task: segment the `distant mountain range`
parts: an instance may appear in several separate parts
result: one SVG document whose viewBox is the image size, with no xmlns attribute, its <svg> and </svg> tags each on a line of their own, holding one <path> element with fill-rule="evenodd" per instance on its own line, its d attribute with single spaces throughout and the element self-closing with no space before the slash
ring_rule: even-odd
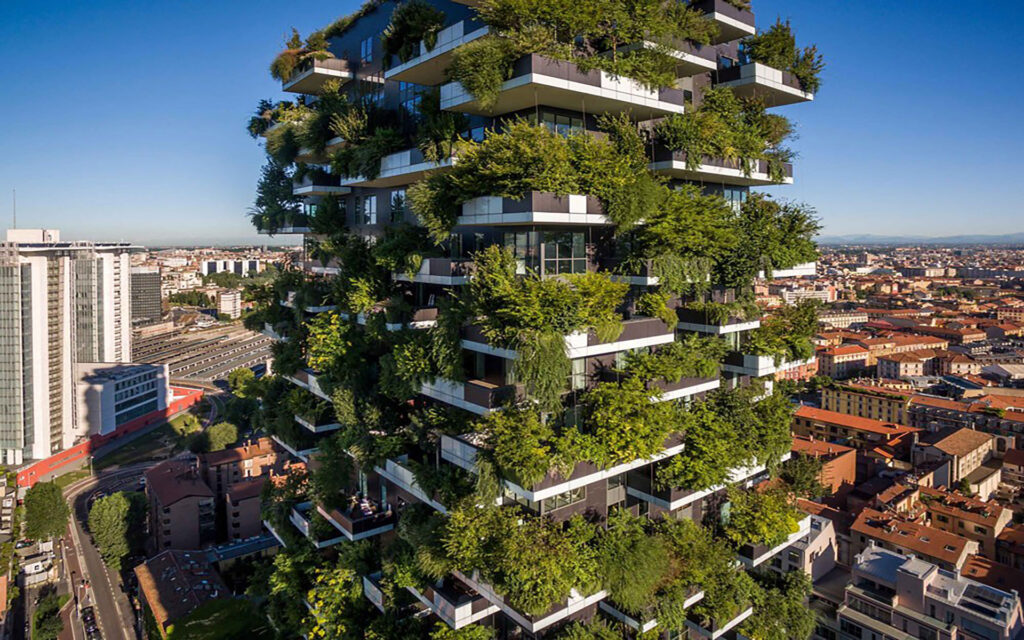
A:
<svg viewBox="0 0 1024 640">
<path fill-rule="evenodd" d="M 916 236 L 893 236 L 869 234 L 861 234 L 834 236 L 830 235 L 818 236 L 817 243 L 824 245 L 883 245 L 906 244 L 947 245 L 969 245 L 973 244 L 996 245 L 1024 245 L 1024 232 L 1003 235 L 959 235 L 938 237 Z"/>
</svg>

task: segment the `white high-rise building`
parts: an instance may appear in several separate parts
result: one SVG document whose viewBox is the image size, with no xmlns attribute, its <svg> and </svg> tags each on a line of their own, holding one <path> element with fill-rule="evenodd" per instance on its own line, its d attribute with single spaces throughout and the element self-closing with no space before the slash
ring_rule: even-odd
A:
<svg viewBox="0 0 1024 640">
<path fill-rule="evenodd" d="M 28 459 L 42 459 L 73 445 L 78 437 L 75 396 L 75 366 L 77 362 L 129 362 L 131 350 L 130 279 L 129 252 L 135 247 L 125 244 L 97 244 L 89 242 L 61 242 L 58 230 L 18 229 L 7 231 L 7 242 L 0 244 L 0 462 L 17 465 Z"/>
</svg>

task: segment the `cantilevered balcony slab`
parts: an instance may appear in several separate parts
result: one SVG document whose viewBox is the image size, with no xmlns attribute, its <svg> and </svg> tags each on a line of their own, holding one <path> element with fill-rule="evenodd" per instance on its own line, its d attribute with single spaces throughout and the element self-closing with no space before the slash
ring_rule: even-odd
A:
<svg viewBox="0 0 1024 640">
<path fill-rule="evenodd" d="M 407 587 L 408 591 L 422 604 L 450 627 L 457 630 L 481 620 L 499 611 L 499 607 L 495 605 L 469 587 L 452 578 L 446 578 L 420 590 L 415 587 Z"/>
<path fill-rule="evenodd" d="M 754 35 L 756 31 L 754 14 L 750 11 L 736 7 L 726 0 L 692 0 L 690 6 L 705 13 L 712 20 L 719 26 L 719 32 L 713 40 L 715 44 L 726 42 Z"/>
<path fill-rule="evenodd" d="M 599 602 L 607 597 L 607 592 L 603 590 L 588 595 L 580 594 L 573 588 L 566 600 L 555 603 L 545 614 L 537 616 L 522 613 L 510 605 L 505 596 L 499 594 L 488 584 L 484 582 L 475 571 L 470 575 L 466 575 L 456 569 L 452 574 L 461 581 L 495 605 L 507 616 L 528 633 L 535 634 Z"/>
<path fill-rule="evenodd" d="M 445 158 L 439 162 L 435 162 L 425 159 L 421 150 L 416 147 L 385 156 L 381 160 L 379 175 L 373 178 L 358 176 L 341 178 L 339 183 L 343 188 L 356 186 L 363 187 L 385 188 L 411 184 L 422 179 L 430 172 L 451 168 L 453 162 L 453 158 Z"/>
<path fill-rule="evenodd" d="M 321 153 L 307 147 L 301 148 L 296 156 L 296 162 L 308 164 L 324 164 L 328 162 L 330 154 L 339 149 L 345 145 L 345 140 L 339 136 L 331 139 L 326 142 L 323 153 Z"/>
<path fill-rule="evenodd" d="M 625 612 L 617 604 L 606 599 L 599 603 L 599 609 L 604 613 L 641 634 L 650 631 L 658 626 L 658 619 L 648 616 L 635 616 Z M 697 588 L 692 588 L 690 595 L 683 601 L 683 608 L 688 609 L 702 600 L 706 592 Z"/>
<path fill-rule="evenodd" d="M 757 478 L 767 471 L 766 465 L 755 465 L 748 467 L 737 467 L 730 470 L 729 475 L 725 483 L 701 490 L 688 490 L 679 488 L 661 489 L 655 487 L 652 476 L 653 470 L 641 470 L 627 476 L 626 494 L 632 497 L 649 503 L 671 512 L 685 507 L 722 490 L 731 484 L 742 482 L 746 484 Z M 787 453 L 781 458 L 783 462 L 790 459 L 791 454 Z"/>
<path fill-rule="evenodd" d="M 313 421 L 298 415 L 294 415 L 295 421 L 309 431 L 316 434 L 327 433 L 340 429 L 341 425 L 335 421 Z"/>
<path fill-rule="evenodd" d="M 325 391 L 319 383 L 318 374 L 311 369 L 299 369 L 293 375 L 284 375 L 283 377 L 296 385 L 313 393 L 319 397 L 330 402 L 332 398 Z"/>
<path fill-rule="evenodd" d="M 293 195 L 300 196 L 317 196 L 344 195 L 352 192 L 349 187 L 340 185 L 340 178 L 337 176 L 318 176 L 312 178 L 308 176 L 300 183 L 293 184 Z"/>
<path fill-rule="evenodd" d="M 760 319 L 747 320 L 737 317 L 729 317 L 720 322 L 716 322 L 704 311 L 684 308 L 682 307 L 676 310 L 679 321 L 677 328 L 683 331 L 689 331 L 715 335 L 722 335 L 756 329 L 760 326 Z"/>
<path fill-rule="evenodd" d="M 311 232 L 309 224 L 309 216 L 302 214 L 293 214 L 290 219 L 285 221 L 274 230 L 258 230 L 258 234 L 265 235 L 307 234 Z"/>
<path fill-rule="evenodd" d="M 728 633 L 739 625 L 753 614 L 753 607 L 751 606 L 742 610 L 730 620 L 721 623 L 713 622 L 706 627 L 704 623 L 693 618 L 687 619 L 686 624 L 687 628 L 695 633 L 700 637 L 710 640 L 717 640 L 723 637 Z"/>
<path fill-rule="evenodd" d="M 552 470 L 542 480 L 531 486 L 525 488 L 509 480 L 502 481 L 506 488 L 527 501 L 536 502 L 622 474 L 681 453 L 683 449 L 682 436 L 675 434 L 667 438 L 661 451 L 650 458 L 639 459 L 604 468 L 589 462 L 577 462 L 570 474 L 566 477 Z M 466 434 L 456 437 L 442 434 L 441 443 L 441 455 L 443 459 L 472 473 L 476 472 L 476 461 L 482 445 L 476 434 Z"/>
<path fill-rule="evenodd" d="M 393 529 L 396 521 L 396 515 L 393 511 L 381 512 L 366 516 L 361 514 L 353 515 L 341 509 L 335 508 L 328 509 L 317 504 L 317 511 L 326 519 L 349 541 L 356 541 L 382 534 Z"/>
<path fill-rule="evenodd" d="M 379 571 L 362 577 L 363 590 L 363 594 L 381 613 L 385 613 L 385 598 L 381 583 L 382 574 Z"/>
<path fill-rule="evenodd" d="M 434 381 L 422 383 L 420 393 L 424 396 L 471 412 L 477 415 L 485 415 L 504 406 L 507 402 L 521 394 L 521 388 L 516 385 L 497 384 L 483 380 L 468 380 L 464 382 L 456 382 L 437 377 Z"/>
<path fill-rule="evenodd" d="M 591 357 L 636 349 L 653 347 L 669 343 L 674 341 L 674 329 L 666 326 L 660 319 L 643 317 L 622 321 L 622 333 L 611 342 L 602 342 L 594 332 L 577 332 L 565 336 L 566 353 L 570 359 Z M 468 326 L 465 331 L 465 338 L 461 341 L 464 349 L 508 359 L 515 359 L 519 356 L 514 349 L 503 348 L 490 345 L 477 326 Z"/>
<path fill-rule="evenodd" d="M 456 222 L 456 226 L 549 224 L 605 225 L 610 223 L 599 200 L 593 196 L 577 195 L 560 196 L 552 193 L 538 192 L 531 192 L 521 199 L 486 196 L 472 199 L 462 204 L 462 211 Z"/>
<path fill-rule="evenodd" d="M 792 278 L 801 277 L 811 277 L 816 275 L 817 271 L 817 261 L 798 264 L 786 269 L 777 269 L 771 272 L 772 279 Z M 758 274 L 758 278 L 766 278 L 767 273 L 761 270 Z"/>
<path fill-rule="evenodd" d="M 571 62 L 559 61 L 532 53 L 515 62 L 511 78 L 504 82 L 496 105 L 491 109 L 484 108 L 469 91 L 456 81 L 441 86 L 441 107 L 447 110 L 483 115 L 496 115 L 534 108 L 537 104 L 590 113 L 629 113 L 636 120 L 648 120 L 685 111 L 683 92 L 675 89 L 651 90 L 628 78 L 613 76 L 603 71 L 596 70 L 584 72 Z"/>
<path fill-rule="evenodd" d="M 454 50 L 462 45 L 473 41 L 489 33 L 489 27 L 479 21 L 466 19 L 446 27 L 438 32 L 435 44 L 430 50 L 423 41 L 416 45 L 415 55 L 405 62 L 393 67 L 385 72 L 385 79 L 408 82 L 420 85 L 431 86 L 443 83 L 446 78 L 445 73 L 452 60 Z"/>
<path fill-rule="evenodd" d="M 715 70 L 718 68 L 717 51 L 712 47 L 699 45 L 689 41 L 675 40 L 671 42 L 661 43 L 648 41 L 620 48 L 619 52 L 626 52 L 640 48 L 663 51 L 672 57 L 676 59 L 676 77 L 685 78 Z M 606 52 L 602 55 L 611 55 Z"/>
<path fill-rule="evenodd" d="M 787 371 L 811 364 L 815 361 L 814 357 L 804 360 L 788 361 L 784 360 L 776 363 L 774 356 L 766 356 L 752 355 L 735 352 L 728 354 L 723 362 L 722 369 L 727 372 L 739 375 L 746 375 L 754 377 L 761 377 Z"/>
<path fill-rule="evenodd" d="M 783 176 L 781 181 L 773 179 L 769 172 L 768 162 L 761 160 L 754 161 L 747 169 L 740 162 L 704 156 L 696 166 L 690 168 L 686 153 L 682 151 L 674 151 L 658 147 L 653 154 L 653 159 L 649 166 L 652 171 L 668 177 L 706 183 L 748 186 L 763 186 L 777 184 L 793 184 L 793 166 L 789 162 L 783 165 Z"/>
<path fill-rule="evenodd" d="M 804 90 L 796 77 L 787 71 L 781 71 L 757 62 L 752 62 L 720 70 L 717 74 L 717 86 L 731 88 L 735 94 L 741 97 L 761 99 L 770 107 L 813 101 L 815 95 Z"/>
<path fill-rule="evenodd" d="M 406 273 L 393 273 L 394 280 L 427 284 L 433 284 L 445 286 L 459 286 L 467 284 L 475 264 L 469 260 L 454 260 L 447 258 L 425 258 L 421 264 L 419 271 L 411 276 Z"/>
<path fill-rule="evenodd" d="M 419 486 L 414 474 L 406 465 L 406 455 L 399 459 L 386 459 L 384 466 L 375 466 L 374 469 L 379 475 L 417 498 L 440 513 L 446 514 L 447 510 L 445 506 Z"/>
<path fill-rule="evenodd" d="M 789 535 L 785 541 L 773 547 L 768 547 L 764 545 L 743 545 L 739 550 L 737 556 L 741 563 L 750 568 L 757 567 L 770 559 L 794 543 L 808 535 L 811 529 L 811 516 L 809 514 L 801 520 L 797 531 Z"/>
<path fill-rule="evenodd" d="M 295 505 L 292 509 L 289 515 L 289 519 L 294 526 L 318 549 L 323 549 L 345 541 L 346 537 L 339 535 L 318 537 L 313 529 L 312 520 L 311 516 L 313 511 L 313 507 L 312 503 L 307 501 Z"/>
<path fill-rule="evenodd" d="M 346 60 L 334 58 L 319 60 L 310 58 L 301 64 L 293 72 L 290 78 L 282 83 L 282 91 L 303 94 L 318 94 L 326 83 L 332 80 L 338 81 L 343 84 L 353 79 L 353 74 Z"/>
</svg>

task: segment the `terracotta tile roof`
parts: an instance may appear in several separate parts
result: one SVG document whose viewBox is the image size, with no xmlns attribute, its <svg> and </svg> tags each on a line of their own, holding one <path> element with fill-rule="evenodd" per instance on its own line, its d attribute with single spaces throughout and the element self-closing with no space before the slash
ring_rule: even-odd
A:
<svg viewBox="0 0 1024 640">
<path fill-rule="evenodd" d="M 795 415 L 802 418 L 843 426 L 860 431 L 893 436 L 920 431 L 920 429 L 877 420 L 840 413 L 803 405 L 796 410 Z"/>
<path fill-rule="evenodd" d="M 230 592 L 218 574 L 207 561 L 204 552 L 168 550 L 135 567 L 134 571 L 138 579 L 139 587 L 158 624 L 163 630 L 170 623 L 185 616 L 203 604 L 211 600 L 231 597 Z"/>
<path fill-rule="evenodd" d="M 235 502 L 260 496 L 264 485 L 266 481 L 266 476 L 259 476 L 250 480 L 236 484 L 227 492 L 226 496 L 231 502 Z"/>
<path fill-rule="evenodd" d="M 255 458 L 279 452 L 277 445 L 270 437 L 264 437 L 259 439 L 256 443 L 209 453 L 203 455 L 203 459 L 205 463 L 212 466 Z"/>
<path fill-rule="evenodd" d="M 1024 554 L 1024 528 L 1012 526 L 1007 526 L 997 537 L 997 545 L 1001 547 L 1006 547 L 1016 554 Z"/>
<path fill-rule="evenodd" d="M 912 393 L 907 391 L 903 391 L 886 387 L 870 385 L 861 383 L 843 383 L 839 386 L 855 391 L 860 390 L 876 393 L 897 396 L 902 399 L 907 399 L 911 397 Z"/>
<path fill-rule="evenodd" d="M 793 435 L 792 441 L 791 451 L 817 457 L 826 457 L 830 459 L 848 452 L 855 451 L 854 448 L 838 444 L 830 443 L 826 441 L 805 436 Z"/>
<path fill-rule="evenodd" d="M 996 503 L 985 501 L 927 487 L 920 487 L 921 496 L 931 498 L 931 500 L 925 500 L 927 510 L 930 512 L 947 514 L 968 521 L 995 527 L 1005 509 Z"/>
<path fill-rule="evenodd" d="M 952 456 L 964 456 L 992 441 L 993 435 L 965 427 L 961 427 L 949 433 L 941 432 L 929 435 L 928 441 L 921 444 L 929 444 L 942 452 Z"/>
<path fill-rule="evenodd" d="M 1024 466 L 1024 449 L 1011 448 L 1007 450 L 1004 455 L 1004 464 L 1009 464 L 1019 466 Z"/>
<path fill-rule="evenodd" d="M 213 497 L 213 492 L 205 482 L 199 477 L 198 472 L 194 465 L 182 460 L 168 460 L 146 471 L 147 492 L 156 496 L 162 506 L 168 506 L 188 497 Z"/>
<path fill-rule="evenodd" d="M 1024 573 L 1008 566 L 977 555 L 971 555 L 961 570 L 961 575 L 977 581 L 981 583 L 1000 590 L 1007 591 L 1015 590 L 1024 594 Z"/>
<path fill-rule="evenodd" d="M 855 519 L 854 515 L 844 510 L 840 510 L 830 506 L 814 502 L 800 497 L 797 501 L 797 505 L 800 510 L 811 515 L 817 515 L 833 522 L 837 532 L 843 535 L 849 535 L 850 529 Z"/>
<path fill-rule="evenodd" d="M 880 504 L 885 505 L 891 505 L 902 501 L 907 498 L 917 490 L 917 487 L 897 483 L 877 494 L 874 499 Z"/>
<path fill-rule="evenodd" d="M 866 348 L 856 345 L 844 345 L 842 346 L 822 349 L 819 353 L 829 356 L 835 356 L 861 354 L 867 355 L 870 352 Z"/>
<path fill-rule="evenodd" d="M 895 516 L 882 513 L 866 507 L 858 516 L 851 528 L 852 532 L 889 543 L 917 554 L 938 559 L 953 565 L 959 565 L 966 551 L 968 540 L 947 532 L 924 525 L 905 521 Z"/>
</svg>

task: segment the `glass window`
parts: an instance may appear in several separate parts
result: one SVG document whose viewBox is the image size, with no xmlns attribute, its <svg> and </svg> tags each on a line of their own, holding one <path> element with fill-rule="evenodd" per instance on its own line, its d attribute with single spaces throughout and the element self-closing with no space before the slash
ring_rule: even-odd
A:
<svg viewBox="0 0 1024 640">
<path fill-rule="evenodd" d="M 557 114 L 547 110 L 542 109 L 539 114 L 539 118 L 537 113 L 532 113 L 527 116 L 527 121 L 537 125 L 539 119 L 539 123 L 551 131 L 563 136 L 567 137 L 574 134 L 584 132 L 584 125 L 582 117 Z"/>
<path fill-rule="evenodd" d="M 391 192 L 390 211 L 391 223 L 397 223 L 403 221 L 405 216 L 406 197 L 406 193 L 405 189 L 399 189 Z"/>
<path fill-rule="evenodd" d="M 586 252 L 583 232 L 544 232 L 544 275 L 550 275 L 568 273 L 586 273 Z"/>
<path fill-rule="evenodd" d="M 357 215 L 360 215 L 360 224 L 372 225 L 377 223 L 377 195 L 370 195 L 357 199 L 358 207 Z"/>
<path fill-rule="evenodd" d="M 542 501 L 542 508 L 544 513 L 554 510 L 566 507 L 584 501 L 586 497 L 586 487 L 579 487 L 553 496 Z"/>
<path fill-rule="evenodd" d="M 586 388 L 586 358 L 579 358 L 571 360 L 572 372 L 571 388 L 574 390 L 581 390 Z"/>
<path fill-rule="evenodd" d="M 360 45 L 360 62 L 363 64 L 372 62 L 373 58 L 373 50 L 375 37 L 371 36 L 363 40 Z"/>
</svg>

